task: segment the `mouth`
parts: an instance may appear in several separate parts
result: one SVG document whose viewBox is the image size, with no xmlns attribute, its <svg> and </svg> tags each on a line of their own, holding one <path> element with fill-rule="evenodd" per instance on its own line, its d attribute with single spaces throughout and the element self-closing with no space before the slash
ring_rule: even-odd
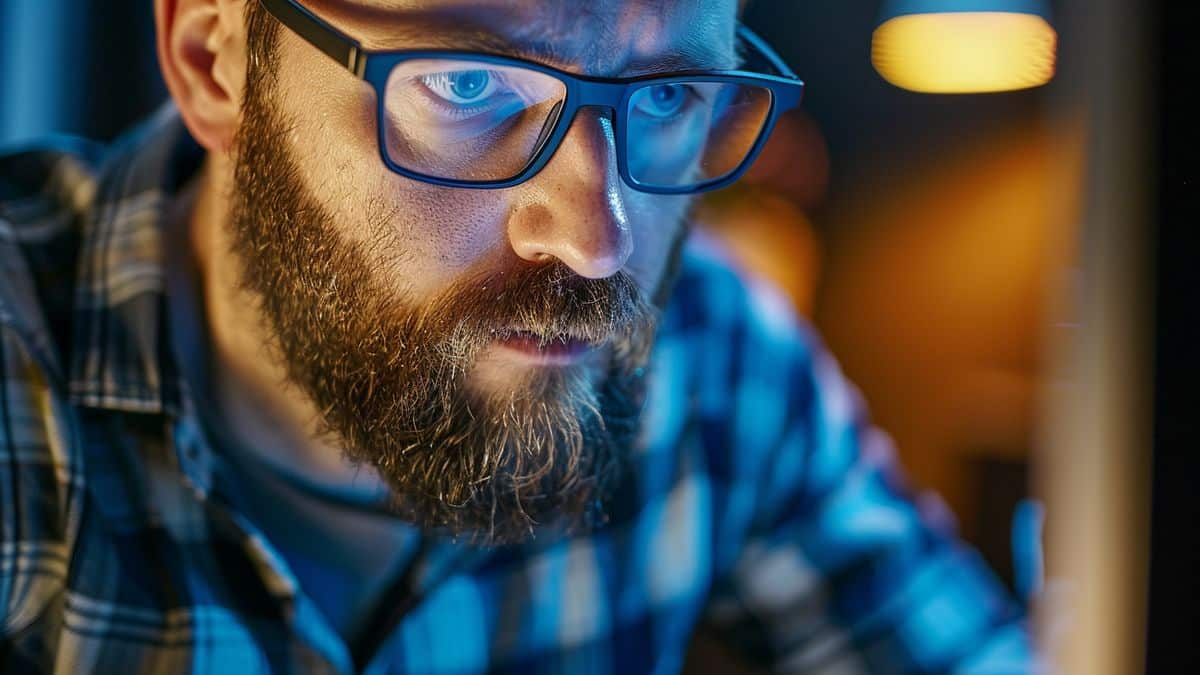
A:
<svg viewBox="0 0 1200 675">
<path fill-rule="evenodd" d="M 547 336 L 523 330 L 509 330 L 497 334 L 495 343 L 507 351 L 520 356 L 523 360 L 539 365 L 571 365 L 581 360 L 593 348 L 589 342 L 566 334 Z"/>
</svg>

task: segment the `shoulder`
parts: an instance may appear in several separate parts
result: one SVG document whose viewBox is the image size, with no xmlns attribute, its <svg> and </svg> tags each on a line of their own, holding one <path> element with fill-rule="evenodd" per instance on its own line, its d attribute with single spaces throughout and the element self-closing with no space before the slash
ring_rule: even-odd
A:
<svg viewBox="0 0 1200 675">
<path fill-rule="evenodd" d="M 96 149 L 87 143 L 70 139 L 58 139 L 17 148 L 0 148 L 0 550 L 6 572 L 0 575 L 0 642 L 6 641 L 38 619 L 60 594 L 65 581 L 72 514 L 79 501 L 74 496 L 79 466 L 63 436 L 62 402 L 53 393 L 51 356 L 57 352 L 59 336 L 66 335 L 72 301 L 75 260 L 81 215 L 89 205 L 94 183 L 91 168 Z"/>
<path fill-rule="evenodd" d="M 0 664 L 3 664 L 4 641 L 36 620 L 63 589 L 66 577 L 72 513 L 78 501 L 73 498 L 81 467 L 70 444 L 63 435 L 62 401 L 54 398 L 43 370 L 32 359 L 25 344 L 5 326 L 0 326 L 0 556 L 4 570 L 0 575 Z"/>
<path fill-rule="evenodd" d="M 0 321 L 32 345 L 35 352 L 59 353 L 63 351 L 69 330 L 81 229 L 96 190 L 96 166 L 102 150 L 100 146 L 71 137 L 56 137 L 37 142 L 0 148 Z"/>
<path fill-rule="evenodd" d="M 4 233 L 6 237 L 23 235 L 27 223 L 34 222 L 47 215 L 47 211 L 75 211 L 87 207 L 94 187 L 94 167 L 102 152 L 102 146 L 83 139 L 67 136 L 52 136 L 44 139 L 8 145 L 0 144 L 0 207 L 11 228 L 15 227 L 17 231 Z"/>
</svg>

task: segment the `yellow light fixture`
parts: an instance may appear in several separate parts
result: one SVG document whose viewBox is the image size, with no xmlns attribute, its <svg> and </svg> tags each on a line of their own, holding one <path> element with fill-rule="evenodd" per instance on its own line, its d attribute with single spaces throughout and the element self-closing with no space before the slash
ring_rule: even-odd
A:
<svg viewBox="0 0 1200 675">
<path fill-rule="evenodd" d="M 891 0 L 885 4 L 881 22 L 873 34 L 872 60 L 876 69 L 886 80 L 899 87 L 921 93 L 974 93 L 1007 91 L 1040 86 L 1052 79 L 1055 70 L 1057 35 L 1049 20 L 1049 12 L 1044 2 L 1021 0 Z"/>
</svg>

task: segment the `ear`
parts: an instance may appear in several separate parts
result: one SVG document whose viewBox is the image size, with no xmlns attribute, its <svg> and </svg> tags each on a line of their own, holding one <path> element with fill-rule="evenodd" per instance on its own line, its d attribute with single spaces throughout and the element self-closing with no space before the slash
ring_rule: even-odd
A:
<svg viewBox="0 0 1200 675">
<path fill-rule="evenodd" d="M 246 63 L 246 46 L 243 16 L 244 0 L 154 0 L 155 10 L 157 52 L 164 80 L 188 129 L 199 144 L 214 153 L 227 153 L 231 145 L 239 122 Z"/>
</svg>

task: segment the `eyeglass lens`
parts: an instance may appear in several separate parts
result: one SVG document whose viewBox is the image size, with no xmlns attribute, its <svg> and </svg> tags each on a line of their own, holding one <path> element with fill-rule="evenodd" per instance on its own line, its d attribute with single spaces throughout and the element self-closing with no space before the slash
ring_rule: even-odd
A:
<svg viewBox="0 0 1200 675">
<path fill-rule="evenodd" d="M 387 82 L 384 107 L 387 151 L 393 163 L 421 174 L 455 180 L 488 181 L 504 180 L 519 174 L 528 164 L 554 123 L 567 93 L 564 84 L 556 78 L 533 70 L 476 62 L 439 59 L 422 59 L 402 62 L 394 68 Z"/>
<path fill-rule="evenodd" d="M 738 169 L 754 146 L 767 122 L 772 101 L 770 89 L 740 83 L 718 82 L 674 82 L 665 84 L 652 84 L 636 90 L 629 100 L 626 121 L 627 162 L 631 178 L 641 185 L 664 188 L 676 188 L 702 184 L 723 178 Z"/>
<path fill-rule="evenodd" d="M 393 163 L 414 172 L 445 179 L 471 181 L 503 181 L 519 175 L 530 164 L 557 123 L 566 97 L 566 86 L 556 77 L 536 70 L 469 60 L 428 58 L 408 60 L 397 65 L 388 77 L 384 104 L 386 152 Z M 720 179 L 738 169 L 754 145 L 766 124 L 771 106 L 771 92 L 768 88 L 736 83 L 691 81 L 649 84 L 636 90 L 628 100 L 624 134 L 629 174 L 638 184 L 662 188 L 684 188 Z"/>
</svg>

